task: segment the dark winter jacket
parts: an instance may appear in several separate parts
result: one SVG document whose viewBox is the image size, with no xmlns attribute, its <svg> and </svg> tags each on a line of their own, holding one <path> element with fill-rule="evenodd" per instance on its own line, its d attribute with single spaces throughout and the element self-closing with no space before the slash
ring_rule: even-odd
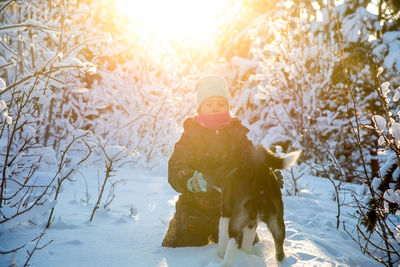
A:
<svg viewBox="0 0 400 267">
<path fill-rule="evenodd" d="M 180 139 L 175 145 L 174 151 L 169 161 L 168 170 L 168 179 L 170 184 L 177 192 L 182 193 L 179 199 L 180 203 L 193 208 L 202 210 L 213 209 L 218 209 L 220 204 L 220 193 L 212 188 L 208 188 L 207 192 L 197 192 L 193 193 L 187 190 L 187 182 L 196 170 L 202 173 L 206 176 L 210 175 L 212 179 L 207 182 L 210 184 L 220 186 L 222 177 L 215 177 L 212 175 L 216 169 L 222 167 L 227 170 L 233 169 L 246 161 L 249 157 L 250 149 L 253 145 L 247 138 L 248 129 L 242 125 L 239 120 L 234 118 L 228 126 L 220 130 L 212 130 L 199 125 L 194 118 L 189 118 L 184 123 L 184 131 Z"/>
</svg>

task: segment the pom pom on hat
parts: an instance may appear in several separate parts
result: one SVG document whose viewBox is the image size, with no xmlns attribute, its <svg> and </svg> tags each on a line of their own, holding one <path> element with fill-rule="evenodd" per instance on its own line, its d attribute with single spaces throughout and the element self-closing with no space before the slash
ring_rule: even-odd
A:
<svg viewBox="0 0 400 267">
<path fill-rule="evenodd" d="M 224 97 L 227 101 L 229 104 L 230 97 L 228 89 L 228 85 L 225 79 L 219 76 L 215 75 L 210 75 L 202 78 L 197 81 L 195 88 L 196 88 L 197 96 L 197 109 L 199 109 L 202 103 L 208 98 L 214 96 L 219 96 Z"/>
</svg>

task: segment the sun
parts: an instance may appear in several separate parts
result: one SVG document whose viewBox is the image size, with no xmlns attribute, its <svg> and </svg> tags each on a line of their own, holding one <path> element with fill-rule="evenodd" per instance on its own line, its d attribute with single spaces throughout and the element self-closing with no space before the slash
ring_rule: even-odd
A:
<svg viewBox="0 0 400 267">
<path fill-rule="evenodd" d="M 136 33 L 148 38 L 156 38 L 160 41 L 170 40 L 176 42 L 181 42 L 190 43 L 194 45 L 203 45 L 209 43 L 217 32 L 219 26 L 223 23 L 223 17 L 224 13 L 228 8 L 231 0 L 136 0 L 115 0 L 120 14 L 126 17 L 129 22 L 129 28 Z"/>
</svg>

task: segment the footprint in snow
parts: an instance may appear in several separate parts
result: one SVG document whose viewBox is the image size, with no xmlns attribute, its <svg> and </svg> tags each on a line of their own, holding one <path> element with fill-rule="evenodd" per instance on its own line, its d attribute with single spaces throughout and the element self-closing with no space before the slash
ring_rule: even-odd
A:
<svg viewBox="0 0 400 267">
<path fill-rule="evenodd" d="M 51 224 L 51 227 L 54 229 L 71 229 L 71 230 L 79 228 L 80 227 L 74 224 L 71 224 L 64 222 L 61 218 L 60 216 L 57 221 Z"/>
<path fill-rule="evenodd" d="M 328 255 L 330 255 L 334 257 L 339 257 L 343 254 L 341 253 L 330 245 L 329 243 L 323 242 L 319 240 L 316 240 L 313 242 L 324 250 L 330 254 Z"/>
<path fill-rule="evenodd" d="M 125 224 L 129 223 L 133 221 L 138 221 L 138 216 L 124 216 L 120 217 L 117 221 L 116 219 L 115 224 Z"/>
<path fill-rule="evenodd" d="M 308 261 L 312 260 L 316 258 L 316 255 L 312 255 L 307 253 L 299 252 L 300 253 L 296 253 L 296 254 L 300 259 L 304 261 Z"/>
<path fill-rule="evenodd" d="M 71 240 L 63 243 L 63 244 L 68 245 L 83 245 L 84 243 L 80 240 L 74 239 L 76 240 Z"/>
</svg>

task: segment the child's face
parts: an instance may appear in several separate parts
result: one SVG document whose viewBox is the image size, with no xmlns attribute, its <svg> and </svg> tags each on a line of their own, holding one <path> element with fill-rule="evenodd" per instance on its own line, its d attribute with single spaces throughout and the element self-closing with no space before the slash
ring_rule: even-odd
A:
<svg viewBox="0 0 400 267">
<path fill-rule="evenodd" d="M 215 96 L 207 98 L 200 106 L 199 114 L 206 115 L 217 115 L 222 113 L 229 112 L 229 106 L 227 101 L 224 97 L 216 96 Z"/>
</svg>

